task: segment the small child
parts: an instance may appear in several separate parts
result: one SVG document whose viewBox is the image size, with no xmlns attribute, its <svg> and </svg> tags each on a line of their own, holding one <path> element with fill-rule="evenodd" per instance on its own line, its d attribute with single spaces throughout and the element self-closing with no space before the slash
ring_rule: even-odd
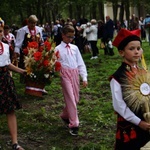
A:
<svg viewBox="0 0 150 150">
<path fill-rule="evenodd" d="M 83 82 L 83 87 L 86 87 L 88 83 L 87 82 L 87 72 L 86 67 L 79 50 L 77 46 L 71 43 L 75 37 L 74 38 L 75 32 L 75 30 L 73 26 L 69 25 L 65 25 L 62 30 L 62 41 L 55 49 L 56 53 L 60 54 L 59 55 L 58 61 L 61 63 L 61 67 L 60 72 L 61 82 L 62 90 L 64 97 L 65 106 L 60 116 L 64 123 L 69 127 L 69 131 L 71 135 L 78 135 L 79 123 L 78 113 L 77 108 L 77 104 L 79 101 L 79 74 L 82 78 Z"/>
<path fill-rule="evenodd" d="M 147 122 L 145 120 L 142 109 L 142 100 L 144 103 L 146 97 L 140 86 L 132 89 L 133 86 L 132 81 L 137 81 L 134 77 L 138 75 L 138 71 L 140 70 L 144 71 L 144 69 L 140 68 L 138 65 L 138 63 L 141 58 L 143 51 L 141 47 L 140 30 L 136 30 L 130 31 L 125 29 L 121 29 L 113 42 L 113 45 L 117 47 L 120 55 L 123 59 L 123 61 L 121 65 L 117 70 L 110 78 L 110 84 L 113 102 L 113 106 L 115 111 L 117 115 L 117 128 L 116 137 L 115 150 L 140 150 L 140 148 L 146 144 L 150 139 L 150 135 L 148 131 L 150 130 L 150 124 Z M 145 71 L 144 75 L 147 72 Z M 147 98 L 149 95 L 148 93 Z M 143 86 L 145 85 L 144 83 Z"/>
</svg>

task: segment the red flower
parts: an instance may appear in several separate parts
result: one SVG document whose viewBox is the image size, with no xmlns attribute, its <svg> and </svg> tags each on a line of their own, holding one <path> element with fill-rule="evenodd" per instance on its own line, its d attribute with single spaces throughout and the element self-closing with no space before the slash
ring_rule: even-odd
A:
<svg viewBox="0 0 150 150">
<path fill-rule="evenodd" d="M 42 59 L 42 53 L 40 52 L 35 52 L 34 54 L 34 58 L 37 62 L 38 61 Z"/>
<path fill-rule="evenodd" d="M 54 72 L 55 70 L 55 66 L 54 66 L 56 59 L 55 53 L 53 49 L 52 48 L 52 43 L 49 43 L 51 42 L 47 40 L 41 45 L 36 41 L 28 43 L 28 44 L 27 48 L 23 50 L 25 55 L 26 55 L 25 59 L 24 63 L 25 61 L 26 68 L 28 72 L 28 78 L 38 81 L 41 81 L 47 84 L 48 83 L 50 83 L 50 81 L 53 76 L 51 76 L 50 72 Z M 57 71 L 59 71 L 61 66 L 60 63 L 57 63 L 56 68 Z M 34 78 L 31 74 L 33 73 L 35 75 Z M 46 74 L 49 74 L 47 77 Z M 52 60 L 52 64 L 51 62 Z"/>
<path fill-rule="evenodd" d="M 28 45 L 29 50 L 31 48 L 37 49 L 39 46 L 37 42 L 33 41 L 34 42 L 29 42 Z"/>
<path fill-rule="evenodd" d="M 10 51 L 12 51 L 13 53 L 14 49 L 12 46 L 12 45 L 9 46 Z"/>
<path fill-rule="evenodd" d="M 23 53 L 26 55 L 28 55 L 28 49 L 26 47 L 24 50 L 23 48 Z"/>
<path fill-rule="evenodd" d="M 60 56 L 59 57 L 59 52 L 58 50 L 55 54 L 57 58 L 57 60 Z"/>
<path fill-rule="evenodd" d="M 44 43 L 46 50 L 46 51 L 50 51 L 51 49 L 51 43 L 47 41 L 44 42 Z"/>
<path fill-rule="evenodd" d="M 44 46 L 40 46 L 39 49 L 40 53 L 41 52 L 44 50 Z"/>
<path fill-rule="evenodd" d="M 60 71 L 61 67 L 61 63 L 57 61 L 55 64 L 55 71 Z"/>
<path fill-rule="evenodd" d="M 49 59 L 48 61 L 47 59 L 43 61 L 43 66 L 48 66 L 49 64 Z"/>
</svg>

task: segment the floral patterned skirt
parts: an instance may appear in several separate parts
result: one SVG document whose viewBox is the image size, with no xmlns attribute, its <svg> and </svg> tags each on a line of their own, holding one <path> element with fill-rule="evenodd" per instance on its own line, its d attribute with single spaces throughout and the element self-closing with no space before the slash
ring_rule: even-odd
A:
<svg viewBox="0 0 150 150">
<path fill-rule="evenodd" d="M 7 68 L 5 67 L 0 67 L 0 114 L 6 114 L 12 112 L 14 110 L 22 108 L 22 107 L 17 97 L 17 95 L 15 87 L 14 82 Z"/>
</svg>

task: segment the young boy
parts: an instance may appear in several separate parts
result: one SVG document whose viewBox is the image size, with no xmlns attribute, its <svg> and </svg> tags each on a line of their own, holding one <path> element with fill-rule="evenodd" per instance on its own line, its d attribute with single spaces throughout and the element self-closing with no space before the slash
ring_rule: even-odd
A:
<svg viewBox="0 0 150 150">
<path fill-rule="evenodd" d="M 87 82 L 87 72 L 86 67 L 83 60 L 79 50 L 77 46 L 70 43 L 73 41 L 75 33 L 75 31 L 74 27 L 70 25 L 66 25 L 62 30 L 62 41 L 55 49 L 56 53 L 60 54 L 59 55 L 58 61 L 61 63 L 61 68 L 60 72 L 61 78 L 61 82 L 62 90 L 64 97 L 65 106 L 60 116 L 64 123 L 65 122 L 69 128 L 69 131 L 71 135 L 78 135 L 79 123 L 79 121 L 77 109 L 77 104 L 79 101 L 79 74 L 82 78 L 83 82 L 83 87 L 86 87 L 88 83 Z"/>
<path fill-rule="evenodd" d="M 114 111 L 115 109 L 117 116 L 117 128 L 116 137 L 115 150 L 138 150 L 148 142 L 150 138 L 149 129 L 150 129 L 150 125 L 147 121 L 146 123 L 144 116 L 143 118 L 143 105 L 141 105 L 145 103 L 146 96 L 148 98 L 149 94 L 145 95 L 144 89 L 140 88 L 145 85 L 140 81 L 136 82 L 139 76 L 140 79 L 140 75 L 137 74 L 142 72 L 144 72 L 145 75 L 146 71 L 138 66 L 138 63 L 141 58 L 143 51 L 141 47 L 140 30 L 138 30 L 130 31 L 125 29 L 121 29 L 113 42 L 113 45 L 117 47 L 119 52 L 119 53 L 123 59 L 123 61 L 121 65 L 117 70 L 110 78 L 110 83 L 112 95 Z M 136 85 L 136 88 L 132 87 Z M 133 83 L 134 81 L 135 85 L 131 83 Z"/>
</svg>

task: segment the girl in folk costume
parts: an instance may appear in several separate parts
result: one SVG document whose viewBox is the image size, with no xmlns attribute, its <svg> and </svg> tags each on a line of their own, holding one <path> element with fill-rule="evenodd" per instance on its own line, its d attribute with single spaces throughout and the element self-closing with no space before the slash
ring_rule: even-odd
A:
<svg viewBox="0 0 150 150">
<path fill-rule="evenodd" d="M 2 40 L 3 42 L 8 44 L 10 48 L 10 55 L 11 63 L 13 61 L 12 58 L 14 52 L 15 40 L 15 36 L 11 33 L 10 32 L 10 27 L 8 25 L 4 25 L 4 35 Z"/>
<path fill-rule="evenodd" d="M 58 60 L 61 64 L 60 74 L 61 80 L 61 84 L 64 97 L 65 106 L 60 116 L 64 123 L 69 127 L 69 131 L 71 135 L 78 135 L 79 123 L 79 121 L 77 109 L 77 104 L 79 101 L 79 75 L 81 75 L 83 82 L 83 87 L 86 87 L 88 83 L 87 82 L 87 72 L 86 67 L 83 60 L 79 50 L 77 46 L 70 43 L 73 41 L 75 33 L 75 30 L 73 26 L 69 25 L 65 25 L 63 29 L 62 30 L 62 41 L 55 49 L 55 50 L 59 57 Z"/>
<path fill-rule="evenodd" d="M 13 146 L 12 147 L 13 150 L 23 150 L 23 148 L 22 147 L 18 145 L 17 136 L 17 123 L 15 114 L 15 110 L 20 109 L 21 107 L 21 105 L 19 101 L 18 100 L 16 91 L 15 87 L 14 82 L 10 74 L 9 70 L 22 74 L 25 74 L 26 72 L 25 70 L 17 67 L 12 64 L 11 65 L 9 50 L 9 45 L 2 42 L 3 32 L 4 32 L 3 27 L 0 26 L 0 114 L 6 114 L 7 118 L 8 125 L 10 132 L 11 137 Z"/>
<path fill-rule="evenodd" d="M 20 56 L 19 65 L 22 68 L 24 68 L 24 59 L 23 48 L 24 50 L 27 46 L 29 41 L 30 42 L 35 41 L 39 43 L 40 44 L 44 43 L 43 42 L 42 31 L 40 27 L 36 26 L 38 20 L 36 16 L 35 15 L 31 15 L 28 19 L 27 25 L 21 28 L 17 31 L 16 39 L 15 48 L 15 57 Z"/>
<path fill-rule="evenodd" d="M 143 146 L 150 140 L 150 136 L 149 132 L 150 128 L 150 118 L 149 105 L 150 99 L 149 95 L 150 91 L 149 84 L 150 86 L 150 73 L 146 70 L 138 65 L 138 63 L 142 56 L 143 51 L 141 47 L 140 30 L 136 30 L 130 31 L 125 29 L 121 29 L 112 44 L 118 48 L 119 53 L 123 59 L 121 66 L 117 70 L 110 78 L 110 85 L 112 94 L 113 104 L 114 109 L 117 115 L 117 126 L 116 137 L 115 150 L 139 150 Z"/>
<path fill-rule="evenodd" d="M 14 59 L 17 59 L 17 57 L 21 57 L 19 58 L 19 62 L 18 66 L 21 68 L 24 68 L 24 58 L 23 49 L 26 49 L 28 44 L 28 42 L 30 42 L 35 41 L 39 43 L 39 45 L 42 45 L 44 43 L 42 31 L 41 27 L 37 26 L 36 25 L 38 21 L 37 17 L 34 15 L 32 15 L 28 18 L 27 25 L 21 28 L 17 31 L 15 47 L 15 52 Z M 43 90 L 43 94 L 47 94 L 47 92 L 44 88 Z M 21 77 L 20 81 L 22 82 L 23 81 L 24 83 L 24 79 Z"/>
</svg>

